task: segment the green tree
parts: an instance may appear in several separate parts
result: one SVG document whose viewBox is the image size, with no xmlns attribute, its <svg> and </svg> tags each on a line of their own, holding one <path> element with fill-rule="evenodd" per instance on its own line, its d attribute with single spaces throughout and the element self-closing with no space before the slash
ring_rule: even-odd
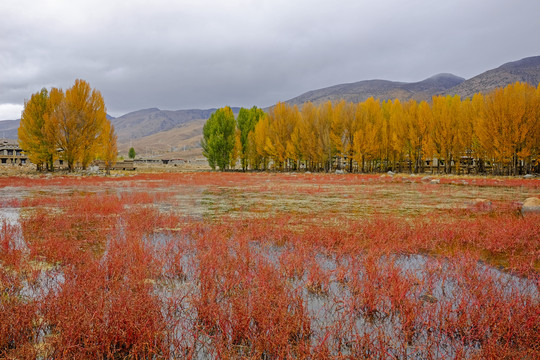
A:
<svg viewBox="0 0 540 360">
<path fill-rule="evenodd" d="M 132 146 L 129 150 L 128 155 L 130 159 L 135 159 L 136 155 L 135 149 Z"/>
<path fill-rule="evenodd" d="M 248 167 L 249 163 L 249 155 L 250 151 L 249 146 L 249 134 L 254 131 L 255 127 L 261 117 L 262 118 L 264 115 L 264 111 L 254 106 L 254 108 L 248 109 L 241 108 L 237 118 L 237 125 L 240 132 L 240 137 L 241 149 L 240 156 L 242 165 L 242 169 L 245 171 Z"/>
<path fill-rule="evenodd" d="M 236 140 L 236 123 L 232 109 L 228 106 L 217 110 L 212 114 L 203 127 L 203 138 L 201 142 L 203 153 L 212 169 L 218 168 L 223 171 L 229 167 Z"/>
</svg>

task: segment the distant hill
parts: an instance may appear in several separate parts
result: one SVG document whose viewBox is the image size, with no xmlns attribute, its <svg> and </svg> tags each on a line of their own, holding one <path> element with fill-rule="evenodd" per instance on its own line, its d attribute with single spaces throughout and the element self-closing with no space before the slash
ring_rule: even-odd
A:
<svg viewBox="0 0 540 360">
<path fill-rule="evenodd" d="M 458 95 L 463 98 L 470 97 L 478 92 L 487 93 L 498 87 L 502 87 L 518 81 L 528 83 L 534 86 L 538 85 L 540 81 L 540 55 L 504 64 L 498 68 L 490 70 L 467 80 L 451 74 L 439 74 L 419 82 L 410 83 L 381 80 L 366 80 L 352 83 L 342 84 L 310 91 L 291 99 L 286 102 L 292 105 L 300 105 L 309 101 L 315 103 L 344 100 L 354 102 L 361 102 L 370 97 L 386 100 L 398 98 L 402 101 L 413 100 L 430 100 L 433 95 Z"/>
<path fill-rule="evenodd" d="M 521 60 L 507 63 L 495 69 L 489 70 L 463 82 L 447 90 L 444 94 L 448 94 L 453 95 L 457 94 L 463 98 L 471 97 L 478 92 L 486 93 L 491 91 L 498 87 L 503 87 L 509 84 L 517 82 L 525 82 L 537 87 L 540 81 L 540 56 L 525 58 Z"/>
<path fill-rule="evenodd" d="M 18 120 L 6 120 L 0 121 L 0 137 L 11 139 L 15 140 L 18 139 L 18 129 L 20 125 L 20 119 L 16 119 Z M 114 118 L 107 114 L 107 118 L 110 120 Z"/>
<path fill-rule="evenodd" d="M 216 109 L 199 110 L 195 109 L 189 110 L 178 110 L 176 111 L 162 110 L 155 108 L 150 108 L 132 112 L 111 120 L 118 135 L 119 142 L 123 142 L 144 137 L 150 135 L 182 126 L 191 122 L 203 119 L 208 119 Z M 233 109 L 234 112 L 238 112 L 240 109 Z"/>
<path fill-rule="evenodd" d="M 20 120 L 3 120 L 5 121 L 0 121 L 0 138 L 17 139 L 18 137 L 18 130 L 20 122 Z"/>
<path fill-rule="evenodd" d="M 441 94 L 465 81 L 465 79 L 451 74 L 438 74 L 422 81 L 411 83 L 382 80 L 368 80 L 352 83 L 337 85 L 321 89 L 310 91 L 287 101 L 286 102 L 292 105 L 300 105 L 309 101 L 315 103 L 344 100 L 351 102 L 362 102 L 371 97 L 377 98 L 382 100 L 393 99 L 397 98 L 403 101 L 412 99 L 417 100 L 427 100 L 436 95 Z"/>
<path fill-rule="evenodd" d="M 508 63 L 467 80 L 451 74 L 439 74 L 419 82 L 408 83 L 383 80 L 369 80 L 337 85 L 307 92 L 286 102 L 298 105 L 308 101 L 316 103 L 324 102 L 328 100 L 337 101 L 342 99 L 353 102 L 360 102 L 372 97 L 384 100 L 398 98 L 403 101 L 412 100 L 429 100 L 434 95 L 458 94 L 462 97 L 469 97 L 478 92 L 488 92 L 496 88 L 518 81 L 526 82 L 537 87 L 540 81 L 540 55 Z M 139 155 L 155 155 L 159 153 L 166 157 L 179 158 L 201 155 L 200 141 L 202 137 L 202 128 L 205 122 L 216 109 L 196 110 L 198 109 L 170 111 L 152 108 L 132 112 L 116 118 L 108 116 L 115 128 L 118 136 L 120 154 L 126 155 L 130 145 L 134 147 Z M 19 120 L 0 121 L 0 137 L 16 139 Z M 239 108 L 233 108 L 233 113 L 238 113 Z"/>
<path fill-rule="evenodd" d="M 127 154 L 130 147 L 133 146 L 139 157 L 148 158 L 156 157 L 175 158 L 189 158 L 202 156 L 202 149 L 200 145 L 202 138 L 202 129 L 207 119 L 201 119 L 192 121 L 181 126 L 132 140 L 121 142 L 119 141 L 118 149 L 121 154 Z"/>
</svg>

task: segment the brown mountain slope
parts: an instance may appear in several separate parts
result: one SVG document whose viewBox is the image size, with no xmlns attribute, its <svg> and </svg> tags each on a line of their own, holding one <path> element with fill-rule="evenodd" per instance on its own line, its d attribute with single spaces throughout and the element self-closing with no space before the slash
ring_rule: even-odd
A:
<svg viewBox="0 0 540 360">
<path fill-rule="evenodd" d="M 395 82 L 384 80 L 369 80 L 346 84 L 342 84 L 307 92 L 286 102 L 292 105 L 300 105 L 309 101 L 315 103 L 344 100 L 352 102 L 361 102 L 371 97 L 377 98 L 382 100 L 393 99 L 397 98 L 403 101 L 412 99 L 417 100 L 428 100 L 434 95 L 440 94 L 457 85 L 466 80 L 451 74 L 439 74 L 422 81 L 413 83 Z"/>
<path fill-rule="evenodd" d="M 372 96 L 383 100 L 398 98 L 404 101 L 411 99 L 426 100 L 437 94 L 457 94 L 465 98 L 477 92 L 488 92 L 495 88 L 517 81 L 523 81 L 537 86 L 540 80 L 540 55 L 505 64 L 497 68 L 485 72 L 466 81 L 452 74 L 440 74 L 416 83 L 408 83 L 379 80 L 371 80 L 333 86 L 308 92 L 292 99 L 287 103 L 299 105 L 307 101 L 318 103 L 329 100 L 333 101 L 342 100 L 357 102 L 363 101 Z M 133 112 L 111 120 L 118 134 L 120 154 L 125 156 L 131 144 L 140 155 L 163 153 L 166 156 L 181 158 L 190 151 L 199 157 L 202 152 L 200 145 L 203 125 L 215 109 L 166 111 L 154 108 Z M 16 139 L 19 120 L 0 121 L 0 136 Z M 239 108 L 233 108 L 234 113 L 238 112 Z"/>
<path fill-rule="evenodd" d="M 179 127 L 187 123 L 204 119 L 208 119 L 215 109 L 199 110 L 194 109 L 190 110 L 180 110 L 174 111 L 162 110 L 155 108 L 145 109 L 129 113 L 117 118 L 112 119 L 112 122 L 118 135 L 119 142 L 123 142 L 140 138 Z"/>
<path fill-rule="evenodd" d="M 445 94 L 453 95 L 457 94 L 463 98 L 471 97 L 478 92 L 486 93 L 493 90 L 498 87 L 503 87 L 507 85 L 518 81 L 528 83 L 534 86 L 538 86 L 540 79 L 540 56 L 535 56 L 522 59 L 518 61 L 507 63 L 497 68 L 485 72 L 465 81 L 458 85 L 446 91 Z"/>
<path fill-rule="evenodd" d="M 190 158 L 202 156 L 202 150 L 200 144 L 202 137 L 202 129 L 207 119 L 199 119 L 187 123 L 182 126 L 153 134 L 133 140 L 119 141 L 118 148 L 120 155 L 126 157 L 130 147 L 134 148 L 138 157 L 147 158 Z"/>
<path fill-rule="evenodd" d="M 18 130 L 20 122 L 20 120 L 3 120 L 5 121 L 0 121 L 0 138 L 17 139 L 18 137 Z"/>
</svg>

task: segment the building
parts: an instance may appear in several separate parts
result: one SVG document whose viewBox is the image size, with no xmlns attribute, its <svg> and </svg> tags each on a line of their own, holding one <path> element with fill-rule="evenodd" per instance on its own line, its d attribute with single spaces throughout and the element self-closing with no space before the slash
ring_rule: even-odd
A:
<svg viewBox="0 0 540 360">
<path fill-rule="evenodd" d="M 0 139 L 0 164 L 3 165 L 9 164 L 16 165 L 25 164 L 29 161 L 27 157 L 19 146 L 16 140 L 8 139 Z"/>
</svg>

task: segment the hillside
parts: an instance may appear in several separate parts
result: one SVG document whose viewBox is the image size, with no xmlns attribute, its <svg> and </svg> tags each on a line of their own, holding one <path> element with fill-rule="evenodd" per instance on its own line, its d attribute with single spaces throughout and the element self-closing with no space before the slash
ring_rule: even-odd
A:
<svg viewBox="0 0 540 360">
<path fill-rule="evenodd" d="M 199 110 L 180 110 L 174 111 L 162 110 L 155 108 L 145 109 L 129 113 L 117 118 L 112 119 L 112 123 L 115 127 L 118 137 L 119 142 L 123 142 L 140 138 L 172 129 L 197 120 L 208 119 L 215 109 Z"/>
<path fill-rule="evenodd" d="M 466 80 L 462 78 L 451 74 L 439 74 L 419 82 L 410 83 L 389 81 L 385 80 L 368 80 L 345 84 L 342 84 L 307 92 L 286 102 L 292 105 L 300 105 L 306 102 L 310 101 L 314 103 L 319 103 L 329 101 L 338 101 L 342 99 L 352 102 L 361 102 L 371 97 L 377 98 L 382 100 L 393 99 L 397 98 L 403 101 L 412 99 L 417 100 L 428 100 L 434 95 L 440 94 L 457 85 Z"/>
<path fill-rule="evenodd" d="M 507 85 L 518 81 L 528 83 L 534 86 L 538 85 L 540 81 L 540 56 L 525 58 L 521 60 L 507 63 L 497 68 L 485 72 L 465 81 L 446 91 L 445 94 L 455 95 L 456 94 L 463 98 L 470 97 L 479 92 L 486 93 L 498 87 L 503 87 Z"/>
<path fill-rule="evenodd" d="M 369 80 L 337 85 L 307 92 L 288 101 L 289 104 L 300 105 L 308 101 L 319 103 L 329 100 L 333 101 L 344 100 L 354 102 L 360 102 L 372 97 L 384 100 L 398 98 L 403 101 L 412 100 L 429 100 L 433 95 L 442 94 L 459 95 L 466 98 L 477 92 L 487 92 L 517 81 L 522 81 L 537 86 L 540 81 L 540 55 L 508 63 L 467 80 L 451 74 L 438 74 L 422 81 L 410 83 L 381 80 Z M 152 108 L 132 112 L 116 118 L 108 117 L 115 127 L 118 137 L 120 154 L 125 156 L 130 146 L 134 147 L 140 156 L 161 154 L 173 158 L 183 158 L 187 156 L 199 157 L 202 153 L 200 146 L 203 125 L 215 109 L 197 110 L 198 109 L 172 111 Z M 18 120 L 0 121 L 0 137 L 17 139 Z M 233 112 L 237 113 L 240 108 L 233 108 Z"/>
<path fill-rule="evenodd" d="M 178 127 L 129 141 L 119 142 L 118 148 L 120 153 L 126 156 L 130 147 L 134 147 L 139 157 L 148 158 L 156 157 L 177 158 L 189 158 L 202 156 L 202 150 L 200 146 L 200 142 L 202 138 L 202 129 L 207 119 L 198 119 L 190 122 Z"/>
<path fill-rule="evenodd" d="M 20 120 L 7 120 L 3 121 L 0 121 L 0 138 L 17 139 L 18 137 L 18 129 L 20 122 Z"/>
</svg>

